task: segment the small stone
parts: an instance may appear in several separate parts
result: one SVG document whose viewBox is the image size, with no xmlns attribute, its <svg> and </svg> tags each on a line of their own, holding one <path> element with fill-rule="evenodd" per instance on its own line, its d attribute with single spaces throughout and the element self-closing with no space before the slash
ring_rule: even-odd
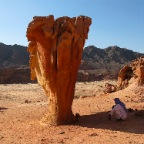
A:
<svg viewBox="0 0 144 144">
<path fill-rule="evenodd" d="M 93 133 L 88 136 L 98 136 L 98 134 L 94 133 Z"/>
<path fill-rule="evenodd" d="M 60 134 L 64 134 L 66 132 L 61 131 L 63 132 L 58 133 Z"/>
<path fill-rule="evenodd" d="M 0 140 L 4 138 L 3 136 L 0 136 Z"/>
<path fill-rule="evenodd" d="M 25 103 L 30 103 L 32 101 L 25 100 Z"/>
</svg>

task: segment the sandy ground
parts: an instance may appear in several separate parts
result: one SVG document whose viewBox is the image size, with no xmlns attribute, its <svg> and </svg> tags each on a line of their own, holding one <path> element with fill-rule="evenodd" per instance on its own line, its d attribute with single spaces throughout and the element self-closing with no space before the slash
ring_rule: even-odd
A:
<svg viewBox="0 0 144 144">
<path fill-rule="evenodd" d="M 103 94 L 102 90 L 106 81 L 99 81 L 101 82 L 81 83 L 76 83 L 75 98 L 73 102 L 73 113 L 79 113 L 80 115 L 79 122 L 73 125 L 51 126 L 46 125 L 41 122 L 42 117 L 47 111 L 48 107 L 47 102 L 47 98 L 42 88 L 37 84 L 22 84 L 0 85 L 0 144 L 49 144 L 53 143 L 55 144 L 59 143 L 70 144 L 144 144 L 144 116 L 136 116 L 135 112 L 128 113 L 128 117 L 126 121 L 118 122 L 113 118 L 110 122 L 108 119 L 108 115 L 111 108 L 114 103 L 113 99 L 118 96 L 126 104 L 127 108 L 137 109 L 139 113 L 139 111 L 144 109 L 144 86 L 136 87 L 131 87 L 124 90 L 109 94 Z M 117 82 L 111 81 L 112 84 Z"/>
</svg>

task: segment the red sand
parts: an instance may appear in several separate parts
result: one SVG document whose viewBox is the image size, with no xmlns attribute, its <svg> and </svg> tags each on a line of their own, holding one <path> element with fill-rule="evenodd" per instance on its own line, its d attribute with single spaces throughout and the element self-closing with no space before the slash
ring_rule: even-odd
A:
<svg viewBox="0 0 144 144">
<path fill-rule="evenodd" d="M 116 122 L 115 119 L 108 121 L 108 114 L 111 108 L 114 103 L 113 99 L 118 96 L 126 104 L 127 108 L 137 109 L 140 110 L 144 110 L 144 86 L 138 87 L 133 85 L 128 88 L 124 90 L 109 94 L 102 94 L 102 90 L 105 83 L 105 81 L 101 82 L 89 83 L 77 83 L 76 88 L 76 97 L 73 103 L 73 112 L 80 114 L 79 122 L 72 125 L 53 126 L 49 126 L 41 122 L 42 117 L 47 111 L 48 107 L 47 102 L 47 98 L 44 93 L 41 87 L 37 84 L 27 84 L 0 85 L 0 144 L 48 144 L 52 143 L 57 144 L 57 143 L 72 144 L 134 144 L 144 144 L 144 116 L 135 116 L 135 112 L 129 113 L 126 121 Z"/>
</svg>

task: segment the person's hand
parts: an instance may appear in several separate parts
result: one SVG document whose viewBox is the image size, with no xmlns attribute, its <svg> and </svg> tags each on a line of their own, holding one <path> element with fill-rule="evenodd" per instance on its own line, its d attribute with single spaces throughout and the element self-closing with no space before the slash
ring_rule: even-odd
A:
<svg viewBox="0 0 144 144">
<path fill-rule="evenodd" d="M 108 116 L 109 122 L 111 119 L 111 114 L 109 114 L 109 118 Z"/>
</svg>

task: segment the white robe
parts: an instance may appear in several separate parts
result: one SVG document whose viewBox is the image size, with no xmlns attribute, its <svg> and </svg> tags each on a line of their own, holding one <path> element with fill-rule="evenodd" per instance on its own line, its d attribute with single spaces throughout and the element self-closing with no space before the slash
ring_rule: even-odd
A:
<svg viewBox="0 0 144 144">
<path fill-rule="evenodd" d="M 123 107 L 119 104 L 117 104 L 112 110 L 110 113 L 112 115 L 114 115 L 117 119 L 121 119 L 120 118 L 124 120 L 127 118 L 127 114 Z"/>
</svg>

